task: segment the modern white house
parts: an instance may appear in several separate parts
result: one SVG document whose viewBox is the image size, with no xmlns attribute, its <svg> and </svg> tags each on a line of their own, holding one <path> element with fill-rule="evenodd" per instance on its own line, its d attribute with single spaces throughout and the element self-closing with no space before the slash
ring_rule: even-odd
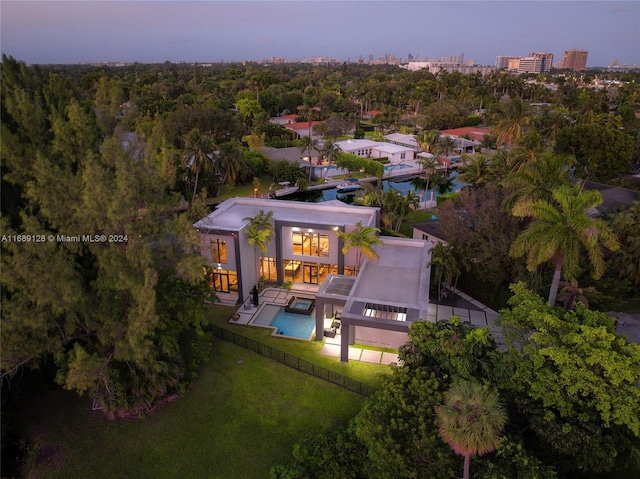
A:
<svg viewBox="0 0 640 479">
<path fill-rule="evenodd" d="M 383 244 L 375 246 L 380 259 L 366 260 L 358 266 L 358 250 L 353 248 L 343 255 L 343 240 L 337 232 L 352 232 L 358 223 L 366 227 L 379 227 L 380 213 L 378 208 L 353 206 L 337 201 L 314 203 L 243 197 L 226 200 L 213 212 L 193 225 L 200 233 L 202 254 L 211 267 L 212 284 L 220 298 L 240 304 L 249 298 L 251 289 L 263 278 L 281 285 L 291 282 L 293 289 L 302 288 L 315 294 L 316 340 L 322 340 L 326 319 L 339 318 L 341 325 L 341 361 L 348 361 L 348 346 L 355 343 L 397 348 L 406 342 L 409 325 L 414 321 L 427 318 L 429 311 L 429 294 L 431 243 L 420 239 L 381 237 Z M 260 212 L 271 213 L 272 240 L 264 254 L 249 244 L 245 229 L 251 219 Z"/>
<path fill-rule="evenodd" d="M 382 142 L 365 139 L 351 139 L 336 142 L 342 151 L 348 153 L 365 158 L 388 158 L 391 164 L 396 164 L 415 159 L 415 150 L 407 146 L 394 144 L 386 142 Z"/>
</svg>

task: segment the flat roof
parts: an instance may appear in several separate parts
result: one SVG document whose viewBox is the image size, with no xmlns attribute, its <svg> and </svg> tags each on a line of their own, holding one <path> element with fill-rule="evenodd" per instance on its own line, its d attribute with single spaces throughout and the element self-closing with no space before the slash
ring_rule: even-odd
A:
<svg viewBox="0 0 640 479">
<path fill-rule="evenodd" d="M 398 320 L 370 318 L 365 315 L 365 308 L 376 305 L 406 310 L 406 324 L 426 317 L 428 313 L 430 273 L 429 265 L 431 256 L 431 244 L 423 240 L 380 236 L 384 246 L 376 245 L 375 249 L 380 255 L 379 260 L 366 260 L 356 278 L 344 277 L 346 281 L 344 285 L 340 284 L 333 292 L 330 288 L 335 279 L 332 278 L 320 288 L 317 296 L 326 298 L 334 295 L 347 296 L 342 315 L 348 317 L 376 322 L 384 321 L 397 323 Z"/>
<path fill-rule="evenodd" d="M 412 147 L 417 148 L 418 146 L 415 136 L 406 134 L 398 133 L 391 133 L 393 134 L 384 135 L 386 139 L 393 142 L 397 142 L 412 146 Z"/>
<path fill-rule="evenodd" d="M 413 148 L 385 142 L 386 143 L 380 143 L 374 147 L 376 150 L 387 153 L 392 153 L 390 154 L 409 151 L 413 151 Z"/>
<path fill-rule="evenodd" d="M 351 139 L 347 140 L 337 141 L 335 144 L 339 146 L 342 151 L 347 152 L 353 151 L 358 149 L 378 147 L 378 146 L 383 143 L 372 140 L 366 139 Z"/>
<path fill-rule="evenodd" d="M 261 209 L 266 213 L 273 210 L 273 216 L 275 220 L 327 226 L 342 226 L 359 222 L 366 226 L 377 226 L 378 208 L 355 206 L 348 205 L 337 200 L 319 203 L 310 203 L 284 200 L 244 197 L 229 198 L 219 205 L 217 209 L 205 217 L 193 224 L 195 228 L 209 230 L 239 231 L 245 227 L 248 222 L 245 218 L 253 218 Z"/>
</svg>

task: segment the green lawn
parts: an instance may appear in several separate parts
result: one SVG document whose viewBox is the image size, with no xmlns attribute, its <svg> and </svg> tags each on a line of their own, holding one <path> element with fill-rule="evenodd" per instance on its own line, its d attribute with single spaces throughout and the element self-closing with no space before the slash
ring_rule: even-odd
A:
<svg viewBox="0 0 640 479">
<path fill-rule="evenodd" d="M 42 463 L 33 469 L 28 477 L 59 478 L 224 478 L 263 479 L 267 477 L 271 465 L 290 462 L 293 445 L 302 438 L 345 423 L 359 411 L 364 398 L 334 385 L 292 369 L 228 342 L 215 340 L 211 360 L 203 366 L 200 376 L 184 397 L 166 406 L 155 415 L 139 420 L 109 421 L 97 412 L 91 412 L 88 399 L 82 400 L 70 393 L 59 391 L 30 405 L 23 416 L 32 438 L 40 444 Z"/>
<path fill-rule="evenodd" d="M 237 307 L 219 306 L 207 306 L 206 317 L 211 323 L 219 327 L 224 328 L 282 351 L 289 353 L 312 363 L 376 388 L 380 387 L 385 376 L 391 374 L 391 367 L 384 365 L 378 365 L 359 361 L 341 362 L 339 358 L 323 356 L 319 353 L 324 341 L 315 341 L 295 340 L 271 335 L 272 329 L 266 328 L 229 323 L 228 320 L 232 313 L 236 311 Z"/>
</svg>

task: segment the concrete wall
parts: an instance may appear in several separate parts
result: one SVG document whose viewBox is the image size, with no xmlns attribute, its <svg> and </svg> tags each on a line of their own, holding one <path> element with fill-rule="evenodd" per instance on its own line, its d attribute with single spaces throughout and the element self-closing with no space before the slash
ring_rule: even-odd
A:
<svg viewBox="0 0 640 479">
<path fill-rule="evenodd" d="M 397 349 L 408 341 L 408 334 L 403 332 L 389 331 L 378 329 L 368 328 L 359 326 L 355 326 L 355 343 L 359 344 L 382 347 Z"/>
</svg>

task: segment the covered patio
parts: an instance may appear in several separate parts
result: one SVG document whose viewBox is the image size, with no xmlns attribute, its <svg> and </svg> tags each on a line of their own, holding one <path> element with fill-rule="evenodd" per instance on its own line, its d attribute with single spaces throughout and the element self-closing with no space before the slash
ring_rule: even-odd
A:
<svg viewBox="0 0 640 479">
<path fill-rule="evenodd" d="M 365 261 L 357 277 L 337 275 L 329 275 L 321 285 L 316 296 L 316 340 L 323 340 L 322 330 L 329 335 L 340 333 L 340 359 L 344 362 L 349 362 L 349 346 L 355 343 L 396 349 L 406 342 L 408 330 L 411 323 L 420 319 L 426 319 L 428 314 L 431 248 L 431 244 L 424 241 L 403 238 L 381 237 L 385 245 L 375 247 L 380 255 L 379 260 Z M 332 318 L 337 327 L 328 329 L 324 318 Z"/>
</svg>

